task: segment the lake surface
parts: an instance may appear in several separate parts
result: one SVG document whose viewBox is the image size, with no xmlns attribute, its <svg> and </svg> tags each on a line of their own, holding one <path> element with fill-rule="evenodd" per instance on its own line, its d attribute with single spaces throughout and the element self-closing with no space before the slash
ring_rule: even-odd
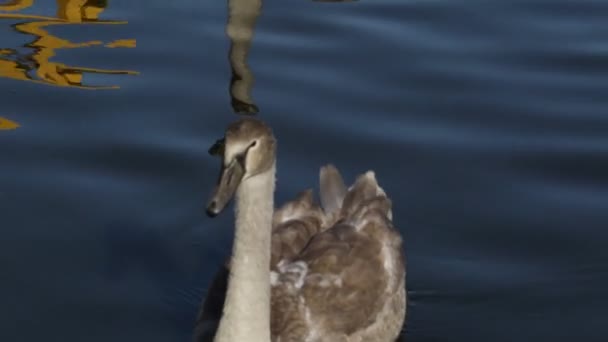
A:
<svg viewBox="0 0 608 342">
<path fill-rule="evenodd" d="M 608 311 L 608 2 L 599 0 L 449 1 L 364 0 L 346 3 L 326 3 L 303 0 L 265 1 L 260 11 L 248 1 L 230 0 L 232 17 L 225 2 L 184 0 L 160 1 L 0 0 L 0 197 L 1 341 L 191 341 L 193 323 L 210 279 L 230 249 L 233 218 L 229 211 L 212 221 L 202 211 L 217 176 L 218 161 L 206 152 L 240 110 L 254 112 L 273 127 L 279 142 L 277 201 L 281 202 L 316 184 L 319 166 L 332 161 L 349 180 L 368 169 L 374 169 L 381 184 L 393 198 L 395 222 L 405 236 L 410 301 L 405 338 L 409 342 L 606 341 Z"/>
</svg>

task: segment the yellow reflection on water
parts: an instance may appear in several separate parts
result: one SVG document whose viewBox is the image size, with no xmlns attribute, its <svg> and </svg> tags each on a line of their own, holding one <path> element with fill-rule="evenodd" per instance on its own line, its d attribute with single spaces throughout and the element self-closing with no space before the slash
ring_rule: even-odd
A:
<svg viewBox="0 0 608 342">
<path fill-rule="evenodd" d="M 11 0 L 0 4 L 0 10 L 5 11 L 16 11 L 24 9 L 29 7 L 33 5 L 33 0 Z"/>
<path fill-rule="evenodd" d="M 19 124 L 6 118 L 0 117 L 0 130 L 11 130 L 15 129 L 19 127 Z"/>
<path fill-rule="evenodd" d="M 83 76 L 87 74 L 128 75 L 137 75 L 138 71 L 128 70 L 115 70 L 81 66 L 67 65 L 55 59 L 58 49 L 78 49 L 96 46 L 108 48 L 136 48 L 136 39 L 120 39 L 108 42 L 93 40 L 76 43 L 52 34 L 47 31 L 48 27 L 60 25 L 81 25 L 85 24 L 106 25 L 126 25 L 127 21 L 118 21 L 98 20 L 99 16 L 107 7 L 107 0 L 56 0 L 56 17 L 51 17 L 20 13 L 18 12 L 35 5 L 35 0 L 12 0 L 0 3 L 0 11 L 12 13 L 0 13 L 0 19 L 8 19 L 25 20 L 12 26 L 18 32 L 32 36 L 34 40 L 21 47 L 0 47 L 0 76 L 13 79 L 56 86 L 86 89 L 118 89 L 118 85 L 90 85 L 83 82 Z"/>
</svg>

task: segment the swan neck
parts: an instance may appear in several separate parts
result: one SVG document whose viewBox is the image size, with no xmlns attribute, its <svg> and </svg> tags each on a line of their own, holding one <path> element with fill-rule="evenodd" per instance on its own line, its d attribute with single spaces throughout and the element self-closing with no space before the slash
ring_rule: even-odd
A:
<svg viewBox="0 0 608 342">
<path fill-rule="evenodd" d="M 229 280 L 223 314 L 214 342 L 234 342 L 238 341 L 265 342 L 270 342 L 270 261 L 272 218 L 274 205 L 273 201 L 275 182 L 275 165 L 270 170 L 244 180 L 239 187 L 236 194 L 236 224 Z"/>
</svg>

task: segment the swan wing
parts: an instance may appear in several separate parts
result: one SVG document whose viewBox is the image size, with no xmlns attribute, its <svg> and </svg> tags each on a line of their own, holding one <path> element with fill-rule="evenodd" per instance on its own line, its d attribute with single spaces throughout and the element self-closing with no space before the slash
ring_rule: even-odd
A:
<svg viewBox="0 0 608 342">
<path fill-rule="evenodd" d="M 297 195 L 295 199 L 287 203 L 280 208 L 276 210 L 273 216 L 273 224 L 271 258 L 271 269 L 275 269 L 281 260 L 290 260 L 302 252 L 302 251 L 310 241 L 320 230 L 322 226 L 323 217 L 323 213 L 321 209 L 313 200 L 312 190 L 306 190 Z"/>
<path fill-rule="evenodd" d="M 354 185 L 347 192 L 338 208 L 332 206 L 330 210 L 340 210 L 336 223 L 329 228 L 315 234 L 300 254 L 290 260 L 281 260 L 272 275 L 272 319 L 271 323 L 273 335 L 288 340 L 323 340 L 349 338 L 356 336 L 375 339 L 382 333 L 378 323 L 387 312 L 398 313 L 405 310 L 405 299 L 396 295 L 404 292 L 404 269 L 400 235 L 393 227 L 390 219 L 391 203 L 377 183 L 373 172 L 368 172 L 358 178 Z M 401 318 L 398 327 L 384 333 L 388 340 L 397 336 L 402 322 Z M 395 304 L 404 306 L 391 311 L 390 307 Z M 333 215 L 331 211 L 325 214 Z"/>
</svg>

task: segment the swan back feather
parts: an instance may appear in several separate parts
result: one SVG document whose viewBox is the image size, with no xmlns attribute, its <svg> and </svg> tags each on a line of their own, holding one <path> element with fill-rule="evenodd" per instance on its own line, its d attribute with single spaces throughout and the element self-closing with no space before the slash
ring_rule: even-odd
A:
<svg viewBox="0 0 608 342">
<path fill-rule="evenodd" d="M 358 177 L 354 184 L 347 190 L 336 167 L 329 165 L 320 170 L 320 191 L 323 210 L 323 222 L 318 224 L 316 232 L 302 249 L 292 257 L 278 260 L 271 274 L 272 294 L 272 309 L 271 324 L 273 340 L 314 341 L 394 341 L 399 334 L 405 314 L 405 276 L 400 234 L 393 228 L 391 218 L 391 202 L 377 182 L 374 173 L 370 171 Z"/>
</svg>

